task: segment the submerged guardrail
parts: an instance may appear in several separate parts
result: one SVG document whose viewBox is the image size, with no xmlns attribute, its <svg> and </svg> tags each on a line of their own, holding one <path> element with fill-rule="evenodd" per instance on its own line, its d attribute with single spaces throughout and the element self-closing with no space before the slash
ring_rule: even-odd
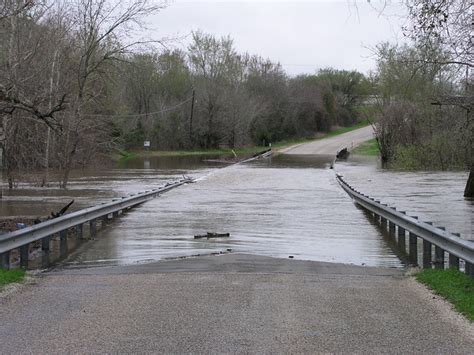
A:
<svg viewBox="0 0 474 355">
<path fill-rule="evenodd" d="M 448 267 L 460 268 L 460 261 L 464 261 L 464 269 L 466 274 L 474 278 L 474 242 L 460 238 L 460 234 L 449 233 L 442 227 L 434 227 L 431 222 L 425 222 L 418 220 L 418 216 L 408 216 L 405 211 L 399 211 L 395 208 L 382 203 L 356 190 L 343 179 L 342 175 L 336 174 L 337 180 L 341 186 L 357 204 L 374 215 L 379 221 L 383 228 L 387 228 L 391 236 L 397 236 L 396 241 L 400 250 L 405 253 L 407 252 L 407 242 L 406 237 L 408 233 L 408 255 L 410 262 L 428 268 L 434 267 L 440 269 Z M 422 262 L 418 264 L 418 238 L 422 238 Z M 444 258 L 447 253 L 448 259 Z"/>
<path fill-rule="evenodd" d="M 67 214 L 60 217 L 48 220 L 41 223 L 12 232 L 0 235 L 0 266 L 7 269 L 10 268 L 11 251 L 19 248 L 20 264 L 21 267 L 27 268 L 29 259 L 29 244 L 36 242 L 41 241 L 41 249 L 43 253 L 43 258 L 48 260 L 48 256 L 51 249 L 50 244 L 52 236 L 59 233 L 60 244 L 59 249 L 61 257 L 65 256 L 68 252 L 68 231 L 75 228 L 75 234 L 78 239 L 84 239 L 83 232 L 83 225 L 89 222 L 89 237 L 94 237 L 96 233 L 97 221 L 101 219 L 107 221 L 110 215 L 115 218 L 125 210 L 133 207 L 156 197 L 163 193 L 180 186 L 195 181 L 190 178 L 185 178 L 168 184 L 160 188 L 149 190 L 117 199 L 113 199 L 112 202 L 106 203 Z"/>
</svg>

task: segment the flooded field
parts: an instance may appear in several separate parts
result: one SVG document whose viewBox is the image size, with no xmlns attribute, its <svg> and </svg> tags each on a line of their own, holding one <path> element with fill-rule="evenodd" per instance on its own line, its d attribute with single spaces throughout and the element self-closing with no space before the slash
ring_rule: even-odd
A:
<svg viewBox="0 0 474 355">
<path fill-rule="evenodd" d="M 328 169 L 330 158 L 322 156 L 297 156 L 281 155 L 273 158 L 227 167 L 207 161 L 208 157 L 190 157 L 135 159 L 118 168 L 95 172 L 77 172 L 68 190 L 24 188 L 5 192 L 0 204 L 1 215 L 45 215 L 75 198 L 74 209 L 86 207 L 111 198 L 157 187 L 168 181 L 187 175 L 200 179 L 195 183 L 181 187 L 133 209 L 103 228 L 96 239 L 85 243 L 69 262 L 73 265 L 123 264 L 202 254 L 231 251 L 279 257 L 346 263 L 361 265 L 399 267 L 403 265 L 380 230 L 337 184 L 333 170 Z M 461 232 L 466 239 L 472 237 L 472 218 L 474 203 L 463 199 L 458 186 L 464 178 L 463 173 L 439 173 L 427 174 L 386 172 L 378 168 L 375 162 L 360 161 L 356 158 L 344 163 L 338 163 L 336 167 L 352 183 L 363 191 L 408 211 L 444 225 L 450 230 Z M 230 238 L 194 239 L 194 235 L 207 232 L 230 233 Z"/>
<path fill-rule="evenodd" d="M 10 190 L 6 188 L 6 181 L 2 185 L 3 199 L 0 199 L 0 216 L 47 216 L 52 211 L 56 211 L 73 199 L 76 200 L 69 211 L 92 206 L 100 202 L 107 201 L 115 197 L 119 197 L 158 187 L 171 180 L 181 178 L 183 174 L 203 175 L 206 171 L 223 165 L 205 161 L 215 157 L 189 156 L 187 157 L 169 157 L 161 158 L 155 157 L 134 159 L 121 163 L 118 167 L 110 169 L 79 170 L 73 171 L 67 190 L 58 189 L 57 184 L 51 183 L 51 188 L 40 188 L 20 185 L 19 188 Z"/>
</svg>

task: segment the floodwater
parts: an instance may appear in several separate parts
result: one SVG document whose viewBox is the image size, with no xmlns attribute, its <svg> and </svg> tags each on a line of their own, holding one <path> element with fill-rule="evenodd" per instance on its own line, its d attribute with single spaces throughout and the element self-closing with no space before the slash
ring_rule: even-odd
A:
<svg viewBox="0 0 474 355">
<path fill-rule="evenodd" d="M 49 188 L 40 188 L 29 185 L 20 185 L 19 188 L 10 190 L 6 188 L 6 181 L 2 185 L 3 199 L 0 199 L 0 216 L 47 216 L 52 211 L 58 211 L 71 200 L 75 201 L 68 212 L 92 206 L 100 202 L 109 201 L 115 197 L 120 197 L 161 186 L 171 180 L 181 178 L 183 174 L 199 172 L 195 175 L 205 174 L 207 170 L 216 168 L 222 165 L 204 161 L 216 157 L 187 156 L 189 157 L 169 157 L 161 158 L 155 157 L 131 160 L 120 164 L 117 168 L 103 169 L 76 170 L 71 173 L 71 177 L 67 190 L 60 189 L 53 182 Z"/>
<path fill-rule="evenodd" d="M 279 257 L 293 256 L 298 259 L 348 263 L 372 266 L 403 267 L 402 263 L 379 228 L 349 197 L 338 185 L 333 170 L 328 169 L 330 157 L 281 155 L 272 158 L 227 167 L 203 160 L 210 157 L 188 157 L 135 159 L 118 168 L 101 171 L 80 171 L 75 174 L 67 191 L 23 187 L 13 192 L 6 191 L 0 205 L 1 215 L 44 215 L 73 199 L 75 209 L 86 207 L 111 198 L 158 187 L 167 181 L 187 175 L 200 179 L 195 183 L 180 187 L 133 209 L 103 228 L 96 239 L 83 244 L 68 262 L 72 265 L 124 264 L 196 255 L 231 251 Z M 415 214 L 445 225 L 449 230 L 461 232 L 468 240 L 472 235 L 472 218 L 474 202 L 462 199 L 461 182 L 465 181 L 465 173 L 405 173 L 387 172 L 379 168 L 374 161 L 364 161 L 354 158 L 348 162 L 336 164 L 336 170 L 344 174 L 347 180 L 363 191 Z M 194 235 L 208 232 L 230 233 L 230 238 L 194 239 Z"/>
<path fill-rule="evenodd" d="M 365 157 L 352 157 L 348 162 L 336 164 L 336 170 L 343 175 L 347 181 L 359 191 L 407 213 L 412 216 L 418 216 L 420 220 L 432 222 L 437 226 L 444 226 L 449 232 L 460 233 L 463 239 L 474 240 L 474 199 L 469 199 L 462 197 L 468 176 L 468 172 L 450 172 L 432 171 L 418 172 L 396 171 L 381 168 L 375 158 Z"/>
</svg>

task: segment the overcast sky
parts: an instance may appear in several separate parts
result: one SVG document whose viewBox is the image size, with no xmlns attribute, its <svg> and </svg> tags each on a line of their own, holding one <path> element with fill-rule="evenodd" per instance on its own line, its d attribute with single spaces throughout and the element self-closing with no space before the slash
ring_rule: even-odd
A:
<svg viewBox="0 0 474 355">
<path fill-rule="evenodd" d="M 231 35 L 238 51 L 262 56 L 281 63 L 288 73 L 294 75 L 301 73 L 313 73 L 321 68 L 330 67 L 350 70 L 355 69 L 365 73 L 376 67 L 370 48 L 382 41 L 397 41 L 404 40 L 400 29 L 403 22 L 403 8 L 394 0 L 382 15 L 365 0 L 359 1 L 354 7 L 354 0 L 322 0 L 288 1 L 277 0 L 235 1 L 225 0 L 203 1 L 175 0 L 159 14 L 151 18 L 151 25 L 158 30 L 154 35 L 166 37 L 175 36 L 185 37 L 195 30 L 200 30 L 218 36 Z M 189 37 L 182 39 L 180 46 L 184 48 L 189 41 Z M 380 6 L 380 0 L 372 0 L 371 3 Z"/>
</svg>

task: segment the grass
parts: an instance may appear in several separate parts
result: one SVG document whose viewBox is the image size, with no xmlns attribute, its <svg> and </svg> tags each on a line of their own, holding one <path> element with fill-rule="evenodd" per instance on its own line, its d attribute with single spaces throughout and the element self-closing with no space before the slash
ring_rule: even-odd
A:
<svg viewBox="0 0 474 355">
<path fill-rule="evenodd" d="M 416 279 L 420 282 L 426 285 L 439 295 L 443 297 L 453 304 L 457 311 L 458 311 L 464 315 L 472 322 L 474 322 L 474 280 L 467 275 L 453 268 L 448 270 L 425 269 L 416 275 Z"/>
<path fill-rule="evenodd" d="M 380 152 L 378 144 L 376 140 L 377 139 L 373 139 L 363 143 L 354 149 L 351 153 L 353 154 L 371 156 L 378 156 Z"/>
<path fill-rule="evenodd" d="M 21 269 L 17 269 L 9 270 L 0 269 L 0 288 L 8 284 L 13 283 L 20 282 L 24 279 L 26 274 L 25 270 Z"/>
<path fill-rule="evenodd" d="M 120 160 L 123 161 L 139 156 L 151 157 L 152 156 L 164 157 L 181 156 L 213 155 L 226 156 L 233 156 L 232 150 L 227 148 L 228 149 L 189 150 L 167 151 L 144 151 L 136 152 L 120 151 L 119 153 L 121 157 Z M 369 125 L 368 121 L 364 121 L 349 127 L 340 127 L 326 134 L 313 138 L 305 138 L 285 140 L 272 143 L 272 148 L 276 150 L 288 147 L 297 144 L 306 143 L 310 141 L 328 138 L 352 131 Z M 235 148 L 234 150 L 238 157 L 252 155 L 263 150 L 268 149 L 268 147 L 258 146 Z"/>
<path fill-rule="evenodd" d="M 334 130 L 322 136 L 317 138 L 318 139 L 323 139 L 328 138 L 339 135 L 345 133 L 361 128 L 365 127 L 369 125 L 369 121 L 362 121 L 352 126 L 346 127 L 341 127 Z"/>
</svg>

